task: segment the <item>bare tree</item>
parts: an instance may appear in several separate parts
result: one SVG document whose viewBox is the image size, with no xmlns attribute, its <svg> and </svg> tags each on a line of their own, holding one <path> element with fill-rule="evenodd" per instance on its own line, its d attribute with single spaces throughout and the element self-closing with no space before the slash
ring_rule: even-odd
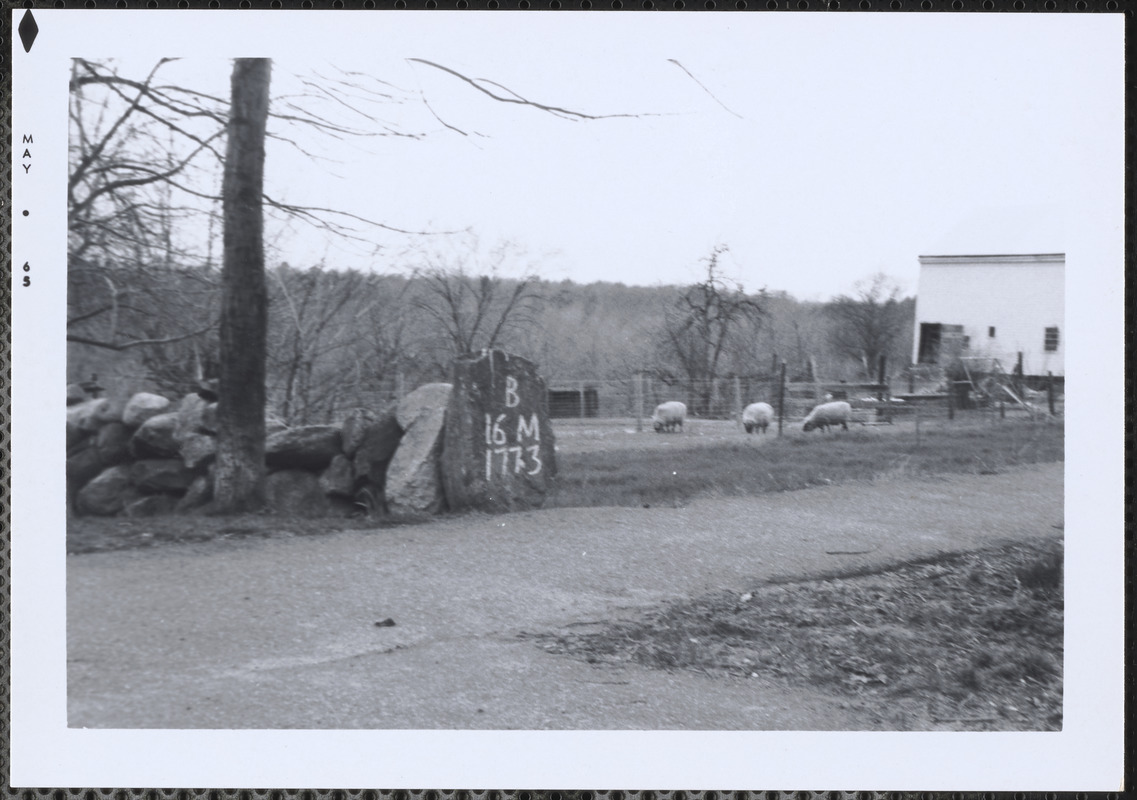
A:
<svg viewBox="0 0 1137 800">
<path fill-rule="evenodd" d="M 723 356 L 732 340 L 746 333 L 751 344 L 763 314 L 763 308 L 758 296 L 747 294 L 742 285 L 723 276 L 719 263 L 720 257 L 728 248 L 720 244 L 704 260 L 706 264 L 706 279 L 684 288 L 669 311 L 664 328 L 667 355 L 675 359 L 688 382 L 699 413 L 708 413 L 713 405 L 716 380 L 720 377 Z"/>
<path fill-rule="evenodd" d="M 415 308 L 423 312 L 441 341 L 440 354 L 447 365 L 452 358 L 507 344 L 510 336 L 522 332 L 536 324 L 536 315 L 542 305 L 543 297 L 538 290 L 538 278 L 527 270 L 517 278 L 507 278 L 502 274 L 514 248 L 507 245 L 496 247 L 486 258 L 479 255 L 476 241 L 465 254 L 450 257 L 431 254 L 424 257 L 425 263 L 414 271 L 420 287 L 412 302 Z"/>
<path fill-rule="evenodd" d="M 365 277 L 357 271 L 329 272 L 321 265 L 302 271 L 283 265 L 272 271 L 274 291 L 270 295 L 272 313 L 269 325 L 271 346 L 268 353 L 268 373 L 274 376 L 280 416 L 288 424 L 309 424 L 317 417 L 326 420 L 334 409 L 334 397 L 343 391 L 343 359 L 336 359 L 336 353 L 354 348 L 360 333 L 356 328 L 352 307 L 364 299 Z"/>
<path fill-rule="evenodd" d="M 366 242 L 375 228 L 417 234 L 342 210 L 298 205 L 267 196 L 264 190 L 265 138 L 277 138 L 312 156 L 286 129 L 297 124 L 337 139 L 359 136 L 411 136 L 374 113 L 373 105 L 413 101 L 415 96 L 378 79 L 347 72 L 302 80 L 301 92 L 269 102 L 271 63 L 266 59 L 236 59 L 228 99 L 159 80 L 159 75 L 173 59 L 161 59 L 143 79 L 121 76 L 113 63 L 75 59 L 71 78 L 69 206 L 69 341 L 115 351 L 142 346 L 166 346 L 188 341 L 195 356 L 208 349 L 207 337 L 218 327 L 219 427 L 215 504 L 222 511 L 257 508 L 263 495 L 267 303 L 264 264 L 264 208 L 313 224 L 330 235 Z M 462 263 L 453 270 L 425 269 L 419 307 L 440 324 L 452 356 L 499 344 L 531 323 L 539 299 L 532 276 L 506 281 L 492 269 L 471 271 Z M 204 288 L 220 295 L 216 326 L 212 314 L 170 314 L 166 277 L 171 269 L 201 268 Z M 567 119 L 589 120 L 637 114 L 595 115 L 525 99 L 495 81 L 469 77 L 431 61 L 411 60 L 461 79 L 497 101 L 524 106 Z M 222 229 L 223 265 L 218 285 L 209 265 L 214 225 Z M 336 122 L 316 108 L 321 102 L 362 118 L 356 126 Z M 178 232 L 208 227 L 184 223 L 194 218 L 207 220 L 210 233 L 203 242 Z M 155 286 L 154 296 L 144 297 L 138 286 Z M 156 276 L 153 281 L 133 281 L 133 275 Z M 465 134 L 458 126 L 443 122 L 445 129 Z M 270 109 L 280 129 L 269 127 Z"/>
<path fill-rule="evenodd" d="M 68 188 L 68 341 L 113 351 L 141 348 L 151 359 L 162 346 L 194 339 L 216 325 L 207 295 L 218 288 L 206 269 L 191 273 L 181 268 L 196 261 L 176 233 L 199 211 L 173 195 L 175 185 L 200 180 L 203 162 L 215 153 L 225 126 L 218 124 L 223 101 L 158 83 L 157 75 L 167 60 L 159 62 L 141 81 L 121 77 L 112 63 L 100 64 L 77 58 L 72 64 Z M 168 283 L 184 285 L 188 279 L 197 285 L 177 303 L 168 303 Z"/>
<path fill-rule="evenodd" d="M 265 472 L 265 370 L 267 303 L 264 269 L 263 214 L 262 199 L 271 61 L 263 59 L 235 59 L 232 77 L 232 95 L 222 192 L 224 212 L 224 247 L 220 333 L 218 428 L 214 499 L 218 512 L 254 511 L 263 505 Z"/>
<path fill-rule="evenodd" d="M 356 345 L 350 367 L 350 377 L 359 403 L 366 398 L 376 397 L 385 400 L 397 393 L 400 377 L 407 372 L 417 372 L 416 366 L 420 360 L 412 350 L 409 309 L 407 299 L 412 282 L 401 276 L 369 276 L 366 293 L 367 303 L 354 313 L 352 325 L 357 332 Z"/>
<path fill-rule="evenodd" d="M 877 273 L 854 284 L 854 295 L 839 295 L 826 306 L 826 313 L 832 321 L 830 336 L 831 346 L 839 356 L 858 362 L 869 380 L 873 380 L 881 356 L 891 356 L 898 351 L 897 345 L 905 333 L 911 331 L 912 319 L 911 303 L 905 303 L 900 286 L 885 273 Z"/>
</svg>

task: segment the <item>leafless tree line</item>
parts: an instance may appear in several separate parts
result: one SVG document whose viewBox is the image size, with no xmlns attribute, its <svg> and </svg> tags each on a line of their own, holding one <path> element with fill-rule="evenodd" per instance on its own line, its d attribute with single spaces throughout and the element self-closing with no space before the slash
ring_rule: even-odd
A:
<svg viewBox="0 0 1137 800">
<path fill-rule="evenodd" d="M 340 209 L 305 206 L 271 197 L 264 190 L 266 141 L 277 140 L 314 159 L 298 130 L 338 140 L 360 137 L 424 137 L 387 119 L 392 106 L 428 101 L 373 76 L 344 71 L 301 77 L 299 93 L 270 98 L 272 63 L 266 59 L 235 59 L 227 98 L 162 80 L 171 59 L 162 59 L 143 76 L 122 75 L 113 61 L 74 60 L 71 74 L 68 275 L 68 339 L 74 346 L 135 357 L 157 385 L 180 388 L 214 374 L 219 380 L 217 496 L 220 509 L 255 508 L 262 484 L 265 405 L 272 405 L 291 423 L 332 417 L 345 397 L 356 398 L 395 377 L 443 375 L 454 356 L 500 345 L 558 367 L 580 359 L 618 371 L 647 363 L 664 377 L 677 370 L 690 381 L 714 381 L 726 370 L 743 369 L 758 356 L 757 340 L 768 315 L 762 292 L 751 296 L 719 271 L 719 247 L 707 259 L 707 278 L 684 289 L 630 325 L 550 330 L 548 309 L 564 306 L 527 268 L 511 278 L 502 273 L 516 255 L 506 246 L 485 252 L 469 242 L 447 248 L 419 246 L 403 279 L 324 269 L 265 268 L 264 211 L 313 226 L 329 237 L 368 243 L 377 229 L 416 234 Z M 521 97 L 496 81 L 468 76 L 432 61 L 409 59 L 462 81 L 493 99 L 570 120 L 596 120 L 599 116 Z M 878 344 L 865 336 L 859 346 L 863 361 Z M 864 325 L 865 317 L 844 313 L 846 325 Z M 220 238 L 220 266 L 212 249 Z M 465 133 L 449 122 L 444 131 Z"/>
</svg>

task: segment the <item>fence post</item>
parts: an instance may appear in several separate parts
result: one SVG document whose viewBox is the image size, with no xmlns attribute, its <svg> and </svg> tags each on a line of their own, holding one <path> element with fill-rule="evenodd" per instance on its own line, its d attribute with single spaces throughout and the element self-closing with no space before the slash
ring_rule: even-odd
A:
<svg viewBox="0 0 1137 800">
<path fill-rule="evenodd" d="M 915 406 L 915 424 L 916 446 L 918 447 L 920 443 L 920 406 L 918 402 Z"/>
<path fill-rule="evenodd" d="M 949 389 L 947 398 L 948 420 L 954 420 L 955 402 L 954 404 L 955 392 L 955 381 L 948 381 L 948 389 Z"/>
<path fill-rule="evenodd" d="M 783 361 L 780 367 L 778 402 L 778 437 L 782 436 L 783 427 L 786 373 L 786 365 Z"/>
<path fill-rule="evenodd" d="M 636 417 L 636 433 L 643 432 L 643 372 L 638 370 L 635 374 L 635 395 Z"/>
<path fill-rule="evenodd" d="M 1049 413 L 1051 416 L 1055 415 L 1055 405 L 1054 382 L 1052 370 L 1048 374 L 1047 392 Z"/>
<path fill-rule="evenodd" d="M 584 419 L 586 415 L 585 386 L 585 382 L 581 380 L 579 389 L 580 399 L 580 418 Z"/>
<path fill-rule="evenodd" d="M 741 380 L 737 374 L 734 378 L 735 404 L 734 415 L 740 426 L 741 426 L 742 403 Z"/>
<path fill-rule="evenodd" d="M 885 399 L 885 387 L 886 355 L 880 354 L 878 361 L 878 373 L 877 377 L 878 391 L 878 402 L 884 403 Z M 883 408 L 878 408 L 878 419 L 883 418 L 885 422 L 891 424 L 891 418 L 887 406 Z"/>
<path fill-rule="evenodd" d="M 1005 419 L 1005 401 L 1000 400 L 999 405 L 999 416 L 1000 420 Z"/>
<path fill-rule="evenodd" d="M 1015 370 L 1015 391 L 1019 398 L 1023 397 L 1024 372 L 1023 367 L 1023 355 L 1022 351 L 1018 351 L 1017 356 L 1017 362 Z"/>
</svg>

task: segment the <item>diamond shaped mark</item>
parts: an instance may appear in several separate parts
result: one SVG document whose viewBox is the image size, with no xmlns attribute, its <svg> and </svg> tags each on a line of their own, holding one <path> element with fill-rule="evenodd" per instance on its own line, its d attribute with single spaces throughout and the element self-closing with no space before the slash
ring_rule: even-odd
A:
<svg viewBox="0 0 1137 800">
<path fill-rule="evenodd" d="M 18 28 L 18 33 L 25 50 L 25 52 L 29 52 L 39 31 L 38 26 L 29 8 L 25 13 L 20 22 Z"/>
</svg>

